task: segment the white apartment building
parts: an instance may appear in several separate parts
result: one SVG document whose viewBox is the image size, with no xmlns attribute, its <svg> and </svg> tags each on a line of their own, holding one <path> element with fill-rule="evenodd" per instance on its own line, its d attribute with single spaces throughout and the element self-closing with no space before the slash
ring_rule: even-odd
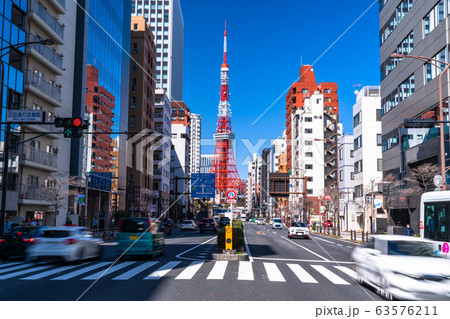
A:
<svg viewBox="0 0 450 319">
<path fill-rule="evenodd" d="M 278 172 L 278 166 L 279 162 L 278 159 L 281 154 L 285 152 L 286 152 L 287 147 L 286 142 L 286 130 L 284 130 L 282 136 L 272 141 L 271 146 L 272 144 L 273 168 L 274 172 Z"/>
<path fill-rule="evenodd" d="M 200 161 L 200 173 L 210 173 L 211 168 L 214 157 L 214 154 L 201 154 Z"/>
<path fill-rule="evenodd" d="M 354 198 L 358 227 L 362 229 L 365 222 L 364 231 L 370 231 L 372 212 L 369 203 L 371 197 L 372 183 L 375 191 L 378 189 L 378 185 L 382 180 L 383 176 L 382 167 L 382 142 L 381 111 L 380 86 L 367 86 L 362 88 L 356 97 L 356 102 L 353 107 L 353 138 L 354 166 Z M 383 217 L 384 215 L 378 216 Z"/>
<path fill-rule="evenodd" d="M 354 205 L 353 201 L 354 185 L 354 160 L 353 143 L 354 141 L 353 134 L 343 134 L 338 141 L 339 148 L 338 152 L 339 182 L 339 206 L 340 226 L 342 231 L 358 230 Z"/>
<path fill-rule="evenodd" d="M 43 39 L 54 39 L 54 44 L 49 46 L 38 44 L 26 46 L 24 81 L 23 106 L 26 109 L 42 110 L 46 112 L 46 122 L 53 123 L 55 117 L 72 117 L 74 81 L 74 62 L 77 4 L 71 1 L 29 0 L 26 21 L 27 41 L 31 42 Z M 55 187 L 48 177 L 57 174 L 68 176 L 70 167 L 70 139 L 66 139 L 60 134 L 47 134 L 19 146 L 17 150 L 20 156 L 20 167 L 18 177 L 19 191 L 18 210 L 17 214 L 24 218 L 33 218 L 41 225 L 62 225 L 66 220 L 68 204 L 68 190 L 60 193 L 66 197 L 56 211 L 51 201 L 43 194 L 42 189 L 48 187 Z M 44 125 L 39 124 L 22 126 L 21 132 L 28 132 L 22 136 L 23 140 L 45 132 L 62 132 L 52 124 Z M 17 14 L 16 19 L 20 19 Z"/>
<path fill-rule="evenodd" d="M 171 150 L 171 101 L 163 89 L 155 89 L 155 131 L 161 135 L 156 144 L 153 151 L 153 191 L 154 203 L 157 207 L 157 214 L 163 213 L 169 208 L 170 192 L 170 172 Z"/>
<path fill-rule="evenodd" d="M 160 83 L 160 87 L 166 91 L 171 100 L 178 101 L 182 101 L 183 67 L 184 39 L 184 22 L 180 2 L 180 0 L 132 0 L 131 9 L 132 15 L 143 16 L 149 24 L 153 32 L 154 39 L 156 46 L 156 81 Z"/>
<path fill-rule="evenodd" d="M 291 176 L 296 177 L 301 177 L 305 176 L 307 179 L 307 202 L 311 202 L 311 200 L 317 200 L 324 195 L 325 182 L 324 157 L 324 95 L 316 91 L 310 98 L 305 99 L 304 105 L 303 109 L 296 110 L 292 125 L 293 129 L 292 141 L 293 145 L 292 150 L 292 155 L 293 163 Z M 303 196 L 300 194 L 290 194 L 290 211 L 294 213 L 294 217 L 306 220 L 307 215 L 303 214 Z M 291 192 L 304 192 L 304 180 L 292 179 L 290 184 L 292 185 Z"/>
<path fill-rule="evenodd" d="M 200 173 L 201 161 L 201 115 L 197 114 L 191 114 L 190 117 L 191 124 L 190 133 L 190 173 Z"/>
<path fill-rule="evenodd" d="M 172 202 L 177 200 L 180 206 L 187 205 L 188 201 L 188 195 L 182 195 L 189 190 L 189 180 L 185 179 L 188 178 L 190 173 L 189 167 L 190 165 L 189 161 L 190 137 L 189 138 L 190 133 L 189 126 L 181 124 L 172 124 L 172 131 L 171 167 L 171 172 L 170 189 L 172 194 Z M 175 182 L 175 178 L 180 178 L 176 185 Z"/>
</svg>

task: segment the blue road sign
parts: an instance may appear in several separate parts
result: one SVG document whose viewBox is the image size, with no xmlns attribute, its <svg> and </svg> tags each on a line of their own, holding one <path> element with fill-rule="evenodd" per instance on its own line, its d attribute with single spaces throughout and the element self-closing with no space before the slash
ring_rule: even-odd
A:
<svg viewBox="0 0 450 319">
<path fill-rule="evenodd" d="M 215 173 L 192 173 L 191 176 L 191 198 L 215 198 Z"/>
<path fill-rule="evenodd" d="M 43 111 L 41 110 L 7 110 L 6 121 L 9 122 L 13 123 L 18 122 L 23 122 L 38 123 L 43 121 Z"/>
</svg>

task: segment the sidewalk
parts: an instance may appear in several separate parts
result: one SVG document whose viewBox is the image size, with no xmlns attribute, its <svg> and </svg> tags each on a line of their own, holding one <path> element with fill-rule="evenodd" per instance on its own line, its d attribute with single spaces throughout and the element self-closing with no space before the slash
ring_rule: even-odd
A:
<svg viewBox="0 0 450 319">
<path fill-rule="evenodd" d="M 356 232 L 356 240 L 354 237 L 353 240 L 352 240 L 350 231 L 341 231 L 340 233 L 340 237 L 336 236 L 338 235 L 333 235 L 333 230 L 332 232 L 331 228 L 328 235 L 328 231 L 320 233 L 320 232 L 311 230 L 312 233 L 321 235 L 333 237 L 339 239 L 351 241 L 359 243 L 362 243 L 362 233 L 360 232 Z M 353 236 L 355 236 L 355 232 L 353 232 Z"/>
</svg>

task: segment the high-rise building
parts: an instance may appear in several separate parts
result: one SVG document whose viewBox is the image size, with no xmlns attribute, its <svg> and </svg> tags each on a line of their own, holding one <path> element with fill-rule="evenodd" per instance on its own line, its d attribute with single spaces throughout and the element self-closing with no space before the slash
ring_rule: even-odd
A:
<svg viewBox="0 0 450 319">
<path fill-rule="evenodd" d="M 371 220 L 374 222 L 378 215 L 367 208 L 367 204 L 366 196 L 371 196 L 372 186 L 375 192 L 383 178 L 382 165 L 382 151 L 381 147 L 382 141 L 381 128 L 380 89 L 378 86 L 366 86 L 361 89 L 357 95 L 355 104 L 353 107 L 353 143 L 354 165 L 354 195 L 355 209 L 358 216 L 357 221 L 359 228 L 370 231 Z"/>
<path fill-rule="evenodd" d="M 439 103 L 439 77 L 441 70 L 435 65 L 411 58 L 390 58 L 392 53 L 427 57 L 449 63 L 448 47 L 450 42 L 448 35 L 448 25 L 450 9 L 448 1 L 442 0 L 419 1 L 407 0 L 398 1 L 380 1 L 379 25 L 380 29 L 380 62 L 382 125 L 382 143 L 383 175 L 393 174 L 401 180 L 410 174 L 411 170 L 425 163 L 440 164 L 445 160 L 445 167 L 449 166 L 450 152 L 446 151 L 443 159 L 440 154 L 440 129 L 435 127 L 431 128 L 402 128 L 405 119 L 415 118 L 440 120 Z M 390 225 L 400 222 L 404 225 L 409 222 L 417 234 L 419 227 L 419 218 L 420 196 L 408 196 L 407 200 L 402 196 L 393 198 L 390 211 L 392 217 Z M 442 98 L 444 102 L 444 111 L 448 106 L 448 100 L 450 92 L 450 84 L 445 75 L 442 87 Z M 448 141 L 448 131 L 444 135 L 446 146 Z M 445 179 L 449 182 L 448 171 Z M 437 63 L 444 69 L 445 65 Z"/>
<path fill-rule="evenodd" d="M 190 111 L 186 104 L 180 100 L 176 102 L 172 102 L 171 123 L 171 140 L 172 144 L 171 155 L 171 197 L 175 204 L 176 217 L 179 217 L 181 212 L 180 210 L 183 206 L 187 212 L 188 206 L 188 197 L 185 193 L 189 192 L 190 161 Z"/>
<path fill-rule="evenodd" d="M 98 0 L 96 1 L 78 1 L 70 12 L 76 13 L 76 22 L 69 25 L 76 30 L 74 47 L 69 54 L 74 55 L 76 68 L 74 70 L 73 116 L 78 116 L 92 120 L 90 130 L 93 134 L 85 134 L 84 138 L 71 140 L 70 174 L 88 180 L 88 189 L 87 216 L 83 215 L 81 224 L 91 226 L 94 217 L 98 218 L 100 227 L 107 226 L 111 218 L 110 203 L 113 197 L 118 201 L 118 210 L 126 210 L 126 150 L 127 136 L 121 136 L 119 140 L 117 162 L 105 152 L 105 148 L 110 149 L 112 145 L 106 146 L 107 142 L 115 138 L 114 134 L 104 134 L 108 132 L 122 132 L 128 130 L 128 122 L 130 63 L 129 53 L 130 45 L 131 6 L 129 0 L 116 0 L 113 6 L 109 0 Z M 90 86 L 91 70 L 98 70 L 98 85 Z M 111 118 L 103 120 L 103 109 L 110 109 Z M 117 193 L 112 192 L 113 179 L 117 179 Z M 97 119 L 94 114 L 89 112 L 90 107 L 97 112 Z M 99 168 L 97 163 L 103 163 L 106 167 Z M 116 168 L 112 168 L 112 161 L 116 163 Z M 89 106 L 85 101 L 91 101 Z M 109 162 L 103 158 L 110 158 Z M 98 132 L 103 134 L 94 134 Z"/>
<path fill-rule="evenodd" d="M 156 87 L 164 89 L 167 93 L 171 101 L 181 101 L 183 98 L 183 63 L 184 41 L 184 22 L 180 2 L 179 0 L 131 0 L 132 15 L 143 16 L 149 24 L 153 32 L 154 40 L 156 44 L 156 81 L 161 84 Z"/>
<path fill-rule="evenodd" d="M 190 149 L 190 169 L 191 173 L 200 173 L 201 157 L 201 115 L 191 113 L 190 118 Z"/>
<path fill-rule="evenodd" d="M 131 16 L 131 52 L 130 93 L 128 121 L 128 131 L 137 133 L 129 137 L 129 143 L 127 146 L 130 153 L 126 155 L 130 160 L 127 166 L 127 206 L 133 212 L 133 216 L 139 216 L 148 217 L 157 212 L 153 202 L 153 157 L 150 138 L 146 132 L 154 131 L 155 105 L 155 83 L 152 79 L 155 75 L 155 45 L 153 39 L 153 35 L 147 22 L 143 17 L 135 16 Z"/>
<path fill-rule="evenodd" d="M 209 173 L 211 168 L 214 157 L 214 154 L 201 154 L 200 173 Z"/>
<path fill-rule="evenodd" d="M 273 166 L 273 170 L 274 172 L 278 172 L 278 170 L 279 158 L 281 154 L 286 152 L 287 143 L 286 142 L 286 131 L 283 131 L 283 135 L 272 141 L 271 145 L 272 145 Z"/>
</svg>

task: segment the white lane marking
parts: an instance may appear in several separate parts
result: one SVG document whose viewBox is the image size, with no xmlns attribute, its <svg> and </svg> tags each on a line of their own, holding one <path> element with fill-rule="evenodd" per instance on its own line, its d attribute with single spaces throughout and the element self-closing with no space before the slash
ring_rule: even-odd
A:
<svg viewBox="0 0 450 319">
<path fill-rule="evenodd" d="M 159 263 L 157 261 L 153 261 L 151 262 L 147 262 L 136 267 L 112 279 L 113 280 L 127 280 L 138 274 L 151 267 Z"/>
<path fill-rule="evenodd" d="M 119 264 L 113 266 L 105 271 L 106 270 L 102 270 L 98 272 L 83 278 L 81 279 L 84 280 L 96 280 L 98 279 L 106 276 L 121 269 L 133 264 L 137 262 L 134 261 L 132 262 L 123 262 Z"/>
<path fill-rule="evenodd" d="M 350 283 L 349 283 L 329 270 L 324 267 L 325 266 L 317 265 L 311 265 L 311 266 L 324 276 L 324 277 L 330 281 L 335 284 L 342 285 L 350 285 Z"/>
<path fill-rule="evenodd" d="M 240 261 L 239 263 L 238 280 L 254 280 L 253 270 L 252 267 L 252 263 L 248 261 Z"/>
<path fill-rule="evenodd" d="M 214 266 L 207 278 L 208 279 L 218 279 L 222 280 L 224 277 L 225 272 L 228 264 L 228 261 L 216 261 Z"/>
<path fill-rule="evenodd" d="M 328 243 L 335 244 L 334 242 L 320 238 L 316 238 L 316 236 L 314 239 L 323 241 Z"/>
<path fill-rule="evenodd" d="M 50 276 L 51 275 L 78 267 L 77 265 L 73 265 L 69 266 L 64 266 L 41 273 L 36 274 L 28 277 L 23 278 L 20 280 L 35 280 Z"/>
<path fill-rule="evenodd" d="M 344 246 L 341 244 L 335 244 L 338 246 Z"/>
<path fill-rule="evenodd" d="M 146 277 L 143 279 L 148 280 L 158 280 L 165 275 L 179 264 L 182 263 L 179 261 L 171 261 L 161 267 L 157 270 Z"/>
<path fill-rule="evenodd" d="M 244 228 L 244 244 L 246 248 L 246 249 L 249 259 L 249 260 L 252 264 L 253 262 L 254 261 L 249 248 L 246 237 L 246 232 Z"/>
<path fill-rule="evenodd" d="M 268 277 L 270 282 L 271 281 L 284 282 L 286 281 L 282 275 L 280 271 L 275 263 L 263 263 Z"/>
<path fill-rule="evenodd" d="M 0 264 L 0 268 L 8 267 L 20 264 L 22 264 L 25 262 L 12 262 L 10 263 Z"/>
<path fill-rule="evenodd" d="M 192 279 L 192 278 L 197 272 L 204 263 L 204 261 L 194 261 L 174 279 L 177 279 L 175 280 L 184 279 Z"/>
<path fill-rule="evenodd" d="M 345 246 L 349 248 L 355 248 L 352 246 L 347 246 L 349 245 Z"/>
<path fill-rule="evenodd" d="M 280 236 L 280 237 L 297 246 L 300 247 L 314 255 L 320 258 L 321 258 L 326 261 L 328 261 L 330 260 L 318 254 L 303 246 L 296 243 L 291 240 L 288 239 L 283 236 Z"/>
<path fill-rule="evenodd" d="M 303 283 L 318 283 L 310 274 L 299 265 L 297 264 L 287 264 L 290 269 L 292 270 L 299 280 Z"/>
<path fill-rule="evenodd" d="M 212 238 L 207 240 L 202 243 L 187 250 L 177 255 L 176 254 L 176 258 L 192 260 L 192 258 L 181 257 L 181 255 L 183 255 L 188 252 L 193 250 L 211 241 L 216 239 L 218 237 L 212 237 Z"/>
<path fill-rule="evenodd" d="M 272 232 L 274 234 L 278 234 L 276 232 Z"/>
<path fill-rule="evenodd" d="M 48 266 L 43 266 L 35 267 L 17 272 L 12 273 L 1 276 L 0 275 L 0 280 L 8 279 L 14 277 L 15 277 L 32 272 L 34 272 L 45 269 L 51 267 L 51 265 L 46 265 Z"/>
<path fill-rule="evenodd" d="M 28 263 L 20 265 L 13 267 L 9 268 L 0 270 L 0 273 L 3 273 L 16 270 L 28 267 L 34 266 L 35 265 L 31 263 Z"/>
<path fill-rule="evenodd" d="M 351 269 L 347 267 L 341 266 L 333 266 L 337 269 L 345 273 L 354 279 L 358 278 L 357 277 L 357 273 Z"/>
<path fill-rule="evenodd" d="M 355 262 L 344 261 L 324 260 L 313 260 L 299 259 L 279 258 L 256 257 L 255 257 L 252 257 L 256 260 L 278 261 L 283 261 L 298 262 L 302 262 L 321 263 L 326 263 L 345 264 L 355 264 Z"/>
<path fill-rule="evenodd" d="M 67 274 L 51 279 L 52 280 L 67 280 L 83 274 L 88 272 L 99 268 L 108 265 L 112 263 L 110 262 L 102 262 L 90 266 L 88 267 L 83 268 Z"/>
<path fill-rule="evenodd" d="M 103 243 L 100 245 L 109 246 L 113 246 L 118 245 L 118 242 L 106 242 L 108 243 Z"/>
</svg>

